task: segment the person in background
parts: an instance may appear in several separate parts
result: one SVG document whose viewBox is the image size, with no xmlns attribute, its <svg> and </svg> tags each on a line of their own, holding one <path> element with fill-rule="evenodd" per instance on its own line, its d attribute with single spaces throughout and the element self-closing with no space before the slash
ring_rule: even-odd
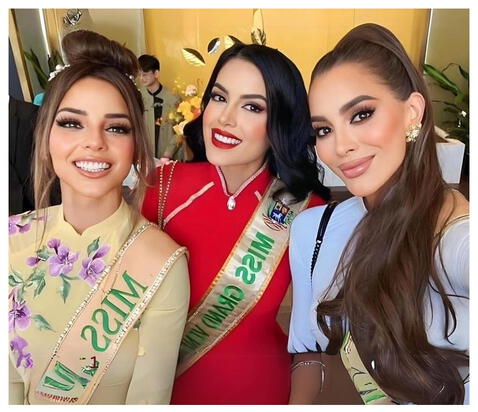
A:
<svg viewBox="0 0 478 412">
<path fill-rule="evenodd" d="M 280 305 L 290 284 L 290 272 L 286 254 L 290 224 L 299 211 L 312 205 L 323 204 L 330 192 L 317 181 L 317 170 L 305 88 L 298 68 L 282 53 L 266 46 L 238 44 L 222 52 L 206 87 L 200 116 L 185 126 L 185 136 L 196 158 L 208 161 L 185 163 L 173 162 L 156 169 L 159 184 L 147 190 L 142 213 L 150 220 L 156 222 L 178 242 L 187 246 L 191 253 L 190 267 L 191 297 L 189 316 L 181 344 L 178 370 L 172 397 L 172 404 L 284 404 L 288 401 L 290 385 L 289 370 L 291 359 L 286 347 L 287 339 L 276 319 Z"/>
<path fill-rule="evenodd" d="M 159 81 L 160 67 L 160 62 L 155 56 L 144 54 L 139 57 L 138 60 L 140 67 L 140 80 L 143 86 L 142 93 L 145 109 L 145 116 L 148 134 L 151 140 L 154 151 L 154 156 L 162 161 L 175 160 L 183 160 L 184 156 L 184 149 L 179 138 L 174 132 L 171 124 L 166 121 L 168 115 L 171 111 L 175 110 L 180 99 L 179 96 L 171 92 Z"/>
<path fill-rule="evenodd" d="M 400 42 L 387 28 L 374 24 L 365 24 L 354 28 L 341 39 L 334 49 L 321 58 L 313 70 L 309 94 L 311 118 L 316 137 L 316 148 L 319 158 L 340 177 L 354 197 L 338 205 L 331 215 L 317 256 L 317 230 L 327 207 L 318 207 L 306 211 L 294 220 L 291 236 L 290 257 L 293 279 L 293 304 L 288 349 L 293 355 L 291 403 L 320 403 L 320 389 L 328 379 L 327 358 L 339 354 L 363 404 L 460 404 L 468 402 L 469 323 L 469 204 L 463 195 L 449 187 L 443 180 L 437 157 L 432 106 L 422 75 L 414 66 Z M 315 271 L 310 270 L 313 254 L 317 257 Z M 336 396 L 343 396 L 340 386 Z"/>
<path fill-rule="evenodd" d="M 9 183 L 8 187 L 9 193 L 9 215 L 19 214 L 29 210 L 34 209 L 34 204 L 33 183 L 31 177 L 32 157 L 34 145 L 33 134 L 37 117 L 38 107 L 34 104 L 16 99 L 11 96 L 9 98 Z M 56 181 L 50 192 L 50 205 L 56 205 L 61 203 L 61 196 L 59 184 Z"/>
<path fill-rule="evenodd" d="M 145 132 L 142 98 L 133 81 L 138 70 L 137 59 L 129 49 L 97 33 L 81 30 L 67 34 L 61 42 L 69 64 L 57 70 L 48 85 L 43 104 L 39 110 L 36 127 L 33 178 L 36 210 L 9 217 L 9 395 L 11 404 L 118 404 L 169 403 L 189 300 L 189 288 L 186 249 L 177 245 L 170 237 L 142 217 L 138 211 L 153 163 Z M 133 164 L 139 177 L 133 197 L 133 206 L 128 205 L 122 197 L 121 185 Z M 61 188 L 61 205 L 49 207 L 49 195 L 56 180 Z"/>
</svg>

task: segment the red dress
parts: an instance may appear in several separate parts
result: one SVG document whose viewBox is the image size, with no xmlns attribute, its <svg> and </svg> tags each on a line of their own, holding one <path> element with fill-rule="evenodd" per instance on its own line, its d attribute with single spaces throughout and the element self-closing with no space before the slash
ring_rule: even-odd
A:
<svg viewBox="0 0 478 412">
<path fill-rule="evenodd" d="M 181 375 L 177 379 L 174 385 L 171 404 L 287 404 L 290 390 L 290 370 L 291 358 L 287 351 L 287 337 L 276 321 L 277 312 L 291 280 L 287 249 L 265 292 L 259 301 L 234 330 Z M 163 215 L 166 223 L 164 230 L 179 244 L 187 247 L 190 253 L 189 266 L 191 291 L 190 308 L 198 303 L 219 271 L 271 181 L 272 177 L 267 167 L 236 196 L 236 206 L 232 211 L 227 208 L 228 196 L 224 193 L 223 184 L 216 167 L 208 163 L 177 163 L 174 172 Z M 157 222 L 158 210 L 158 185 L 148 190 L 143 206 L 143 215 L 151 221 Z M 163 194 L 170 174 L 171 164 L 164 169 Z M 308 207 L 324 203 L 319 197 L 314 196 Z M 192 200 L 189 205 L 178 212 L 178 206 Z M 168 217 L 174 210 L 173 217 Z"/>
</svg>

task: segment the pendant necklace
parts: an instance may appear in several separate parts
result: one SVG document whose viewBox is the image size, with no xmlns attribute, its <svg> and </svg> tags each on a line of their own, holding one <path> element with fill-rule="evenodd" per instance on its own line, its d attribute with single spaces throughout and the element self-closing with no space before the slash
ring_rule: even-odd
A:
<svg viewBox="0 0 478 412">
<path fill-rule="evenodd" d="M 227 209 L 231 211 L 235 209 L 236 205 L 236 198 L 255 178 L 264 170 L 267 165 L 267 162 L 265 162 L 262 167 L 246 180 L 238 189 L 235 193 L 231 194 L 228 193 L 226 184 L 225 179 L 220 167 L 216 166 L 216 169 L 219 175 L 224 193 L 227 198 Z"/>
</svg>

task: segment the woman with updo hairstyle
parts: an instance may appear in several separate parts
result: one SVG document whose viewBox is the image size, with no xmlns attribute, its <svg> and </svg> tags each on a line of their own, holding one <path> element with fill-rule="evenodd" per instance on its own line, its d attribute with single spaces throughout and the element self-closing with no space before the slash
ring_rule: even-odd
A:
<svg viewBox="0 0 478 412">
<path fill-rule="evenodd" d="M 139 214 L 137 207 L 141 202 L 153 163 L 143 120 L 143 104 L 134 80 L 138 72 L 136 57 L 129 49 L 97 33 L 81 30 L 67 34 L 61 42 L 68 64 L 52 73 L 36 125 L 33 173 L 36 210 L 9 217 L 9 282 L 10 404 L 167 404 L 170 399 L 180 342 L 189 300 L 189 289 L 186 250 Z M 122 183 L 133 164 L 140 177 L 131 206 L 122 198 Z M 56 181 L 60 183 L 62 202 L 57 206 L 48 205 L 49 194 Z"/>
<path fill-rule="evenodd" d="M 338 353 L 363 404 L 460 404 L 468 402 L 469 326 L 469 204 L 462 194 L 454 190 L 443 180 L 437 157 L 432 106 L 422 75 L 414 66 L 400 42 L 387 28 L 374 24 L 365 24 L 354 28 L 341 39 L 334 49 L 321 58 L 313 70 L 309 94 L 311 121 L 316 133 L 316 151 L 321 160 L 342 179 L 354 197 L 338 205 L 313 208 L 300 215 L 294 222 L 291 235 L 290 259 L 293 277 L 293 305 L 288 349 L 293 354 L 291 403 L 320 403 L 332 371 L 328 366 Z M 346 382 L 335 385 L 337 403 L 344 399 Z"/>
</svg>

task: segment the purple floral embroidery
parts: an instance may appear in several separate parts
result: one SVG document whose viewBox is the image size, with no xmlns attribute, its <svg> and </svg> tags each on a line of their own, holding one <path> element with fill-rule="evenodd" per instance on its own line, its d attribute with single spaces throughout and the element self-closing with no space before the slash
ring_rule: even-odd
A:
<svg viewBox="0 0 478 412">
<path fill-rule="evenodd" d="M 79 274 L 79 277 L 87 282 L 92 287 L 106 266 L 106 263 L 101 258 L 107 254 L 111 247 L 107 245 L 98 249 L 94 255 L 83 260 L 82 263 L 82 268 Z"/>
<path fill-rule="evenodd" d="M 32 257 L 28 257 L 26 261 L 26 264 L 31 267 L 35 266 L 42 260 L 37 257 L 33 256 Z"/>
<path fill-rule="evenodd" d="M 79 256 L 79 252 L 74 253 L 70 253 L 70 249 L 67 245 L 62 245 L 59 239 L 52 239 L 48 242 L 48 246 L 55 250 L 55 255 L 51 256 L 48 260 L 49 264 L 50 275 L 54 277 L 61 275 L 65 275 L 70 272 L 73 268 L 73 263 L 77 260 Z"/>
<path fill-rule="evenodd" d="M 25 368 L 33 368 L 33 360 L 31 356 L 31 353 L 22 351 L 29 344 L 23 338 L 19 336 L 15 336 L 10 342 L 10 348 L 14 353 L 18 351 L 18 356 L 16 364 L 17 369 L 22 363 Z"/>
<path fill-rule="evenodd" d="M 58 239 L 52 239 L 47 242 L 48 247 L 49 247 L 55 250 L 55 254 L 56 253 L 58 252 L 58 248 L 61 244 L 61 241 Z"/>
<path fill-rule="evenodd" d="M 22 216 L 16 215 L 9 217 L 9 235 L 12 235 L 17 233 L 24 233 L 29 231 L 31 227 L 31 223 L 29 222 L 23 225 L 19 224 L 21 217 Z"/>
<path fill-rule="evenodd" d="M 9 312 L 9 332 L 17 328 L 21 330 L 25 330 L 30 326 L 31 320 L 31 310 L 27 305 L 25 301 L 19 302 L 16 301 L 15 297 L 13 297 L 12 302 L 12 308 Z"/>
</svg>

